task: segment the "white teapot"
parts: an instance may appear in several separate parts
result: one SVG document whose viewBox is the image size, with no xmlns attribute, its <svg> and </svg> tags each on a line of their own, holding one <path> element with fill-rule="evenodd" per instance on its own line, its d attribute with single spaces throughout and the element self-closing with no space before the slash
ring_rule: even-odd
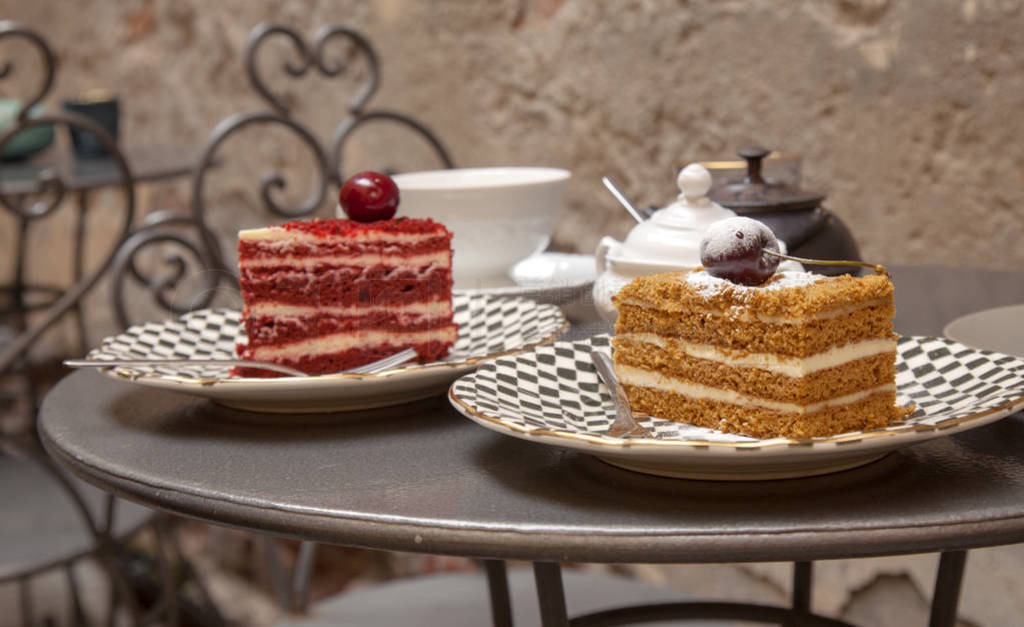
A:
<svg viewBox="0 0 1024 627">
<path fill-rule="evenodd" d="M 681 170 L 676 178 L 680 193 L 673 203 L 657 211 L 647 220 L 634 226 L 623 243 L 608 236 L 602 237 L 595 251 L 597 274 L 593 290 L 594 301 L 599 314 L 609 322 L 615 322 L 617 311 L 611 301 L 613 295 L 634 278 L 643 275 L 683 269 L 691 269 L 701 265 L 699 247 L 700 242 L 709 225 L 718 220 L 736 216 L 734 212 L 710 200 L 707 195 L 712 185 L 711 173 L 698 163 L 692 163 Z"/>
</svg>

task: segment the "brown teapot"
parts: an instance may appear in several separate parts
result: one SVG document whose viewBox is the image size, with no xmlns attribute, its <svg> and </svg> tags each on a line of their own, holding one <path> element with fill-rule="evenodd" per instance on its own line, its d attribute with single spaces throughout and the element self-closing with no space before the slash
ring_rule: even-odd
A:
<svg viewBox="0 0 1024 627">
<path fill-rule="evenodd" d="M 746 160 L 747 170 L 742 181 L 717 183 L 707 194 L 712 200 L 740 215 L 756 219 L 768 225 L 778 238 L 787 243 L 789 254 L 800 257 L 827 260 L 860 260 L 858 248 L 850 231 L 837 216 L 820 205 L 825 195 L 805 191 L 765 178 L 762 174 L 762 161 L 770 152 L 761 148 L 745 148 L 738 151 L 739 156 Z M 815 266 L 813 271 L 828 275 L 856 273 L 859 269 L 846 266 Z"/>
</svg>

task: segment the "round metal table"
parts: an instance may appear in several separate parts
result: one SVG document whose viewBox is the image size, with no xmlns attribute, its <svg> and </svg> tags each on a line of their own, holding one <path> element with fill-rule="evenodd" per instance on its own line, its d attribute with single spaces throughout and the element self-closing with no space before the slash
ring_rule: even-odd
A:
<svg viewBox="0 0 1024 627">
<path fill-rule="evenodd" d="M 1024 416 L 1018 414 L 978 429 L 900 450 L 873 464 L 845 472 L 803 479 L 722 483 L 657 478 L 615 468 L 586 455 L 506 437 L 474 425 L 455 412 L 444 398 L 343 415 L 297 416 L 288 424 L 259 422 L 254 415 L 178 394 L 145 389 L 92 372 L 77 372 L 63 379 L 44 400 L 38 428 L 49 453 L 89 482 L 143 504 L 199 519 L 308 540 L 381 549 L 473 556 L 491 560 L 515 558 L 534 562 L 546 624 L 566 624 L 557 562 L 683 562 L 798 561 L 794 608 L 809 608 L 810 560 L 942 551 L 931 624 L 953 624 L 966 549 L 1024 541 Z M 1019 273 L 902 267 L 895 272 L 898 294 L 897 331 L 933 335 L 951 318 L 973 310 L 1024 301 L 1024 284 Z"/>
</svg>

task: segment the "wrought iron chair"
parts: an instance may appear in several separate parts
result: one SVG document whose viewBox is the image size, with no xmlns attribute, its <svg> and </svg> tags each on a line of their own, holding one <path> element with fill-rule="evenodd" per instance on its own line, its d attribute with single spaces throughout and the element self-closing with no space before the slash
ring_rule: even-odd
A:
<svg viewBox="0 0 1024 627">
<path fill-rule="evenodd" d="M 120 325 L 127 325 L 133 316 L 126 308 L 130 290 L 148 290 L 166 311 L 176 314 L 220 304 L 239 306 L 237 273 L 224 251 L 236 243 L 235 233 L 219 234 L 208 206 L 209 180 L 232 160 L 223 154 L 226 143 L 258 127 L 274 126 L 291 133 L 311 155 L 315 180 L 307 197 L 294 206 L 279 198 L 289 175 L 272 169 L 261 176 L 258 193 L 263 216 L 259 223 L 331 214 L 334 207 L 333 193 L 347 177 L 343 151 L 359 130 L 377 123 L 392 123 L 420 138 L 433 152 L 437 167 L 450 168 L 454 164 L 443 144 L 426 126 L 404 113 L 369 106 L 380 83 L 380 63 L 371 43 L 357 31 L 341 26 L 321 27 L 309 43 L 294 29 L 274 24 L 260 24 L 250 32 L 243 63 L 252 89 L 267 103 L 267 108 L 230 115 L 217 124 L 209 135 L 193 173 L 189 215 L 161 211 L 150 215 L 140 229 L 129 235 L 113 262 L 114 308 Z M 274 40 L 287 42 L 291 59 L 283 62 L 283 71 L 292 79 L 314 73 L 326 78 L 340 77 L 350 65 L 328 51 L 336 43 L 347 43 L 349 54 L 364 59 L 367 76 L 347 105 L 343 119 L 337 123 L 327 141 L 320 141 L 310 127 L 297 120 L 294 109 L 285 97 L 273 91 L 262 74 L 258 60 L 267 43 Z M 268 561 L 268 571 L 281 608 L 302 613 L 308 608 L 310 579 L 315 556 L 315 543 L 302 542 L 290 573 L 278 559 L 271 536 L 262 536 Z M 142 257 L 159 248 L 164 252 L 159 264 L 141 262 Z M 489 576 L 505 576 L 503 563 L 486 564 Z M 493 578 L 491 588 L 501 594 L 505 581 Z M 393 173 L 394 168 L 378 161 L 373 169 Z M 228 224 L 235 229 L 243 226 L 234 218 Z M 173 246 L 180 247 L 176 253 L 166 252 Z"/>
<path fill-rule="evenodd" d="M 0 568 L 0 584 L 16 584 L 19 589 L 22 622 L 31 625 L 43 621 L 33 605 L 32 580 L 43 572 L 61 568 L 66 573 L 70 607 L 68 612 L 76 625 L 88 622 L 72 566 L 85 557 L 94 557 L 109 578 L 112 594 L 107 621 L 123 611 L 134 625 L 165 619 L 175 624 L 179 611 L 170 560 L 176 557 L 168 517 L 137 506 L 126 505 L 64 473 L 43 451 L 33 426 L 41 395 L 31 368 L 30 351 L 45 333 L 69 315 L 77 314 L 80 344 L 86 342 L 81 314 L 82 299 L 107 275 L 117 255 L 115 249 L 108 250 L 96 268 L 85 270 L 83 250 L 86 230 L 83 214 L 79 211 L 72 245 L 73 279 L 69 286 L 42 285 L 26 280 L 26 261 L 32 253 L 25 241 L 34 224 L 60 211 L 68 191 L 63 172 L 44 166 L 28 187 L 22 179 L 15 184 L 3 175 L 11 169 L 0 163 L 0 204 L 18 225 L 14 251 L 14 276 L 11 284 L 3 287 L 4 304 L 0 312 L 0 328 L 7 331 L 0 341 L 0 377 L 15 390 L 7 399 L 12 407 L 21 406 L 28 415 L 21 430 L 0 433 L 0 474 L 5 490 L 18 490 L 20 499 L 5 494 L 5 559 Z M 46 97 L 53 83 L 58 61 L 43 37 L 18 22 L 0 21 L 0 39 L 28 44 L 42 59 L 43 73 L 37 87 L 21 105 L 11 125 L 0 134 L 0 152 L 24 131 L 43 127 L 91 132 L 105 148 L 118 175 L 116 187 L 123 199 L 116 239 L 123 242 L 131 230 L 136 208 L 132 171 L 114 139 L 93 120 L 69 112 L 32 115 L 32 109 Z M 157 556 L 161 585 L 152 602 L 140 602 L 139 591 L 124 569 L 130 558 L 122 542 L 144 525 L 151 525 L 159 538 Z M 34 521 L 30 506 L 51 507 L 44 514 L 47 522 L 37 528 L 17 529 L 19 522 Z M 0 64 L 0 79 L 8 78 L 15 68 L 11 62 Z M 41 541 L 25 541 L 32 534 Z M 54 512 L 60 524 L 51 524 Z"/>
</svg>

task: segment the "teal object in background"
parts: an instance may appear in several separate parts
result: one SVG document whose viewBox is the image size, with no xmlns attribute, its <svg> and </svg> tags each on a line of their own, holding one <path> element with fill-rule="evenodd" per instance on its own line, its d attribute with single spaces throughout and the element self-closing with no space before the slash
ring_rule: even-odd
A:
<svg viewBox="0 0 1024 627">
<path fill-rule="evenodd" d="M 13 136 L 3 147 L 0 157 L 5 161 L 14 161 L 24 159 L 47 148 L 53 143 L 54 131 L 52 124 L 37 124 L 26 128 Z M 21 102 L 15 99 L 0 99 L 0 134 L 4 133 L 12 125 L 16 123 L 16 117 L 21 107 Z M 29 117 L 38 117 L 43 114 L 43 109 L 40 105 L 36 105 L 29 111 Z"/>
</svg>

